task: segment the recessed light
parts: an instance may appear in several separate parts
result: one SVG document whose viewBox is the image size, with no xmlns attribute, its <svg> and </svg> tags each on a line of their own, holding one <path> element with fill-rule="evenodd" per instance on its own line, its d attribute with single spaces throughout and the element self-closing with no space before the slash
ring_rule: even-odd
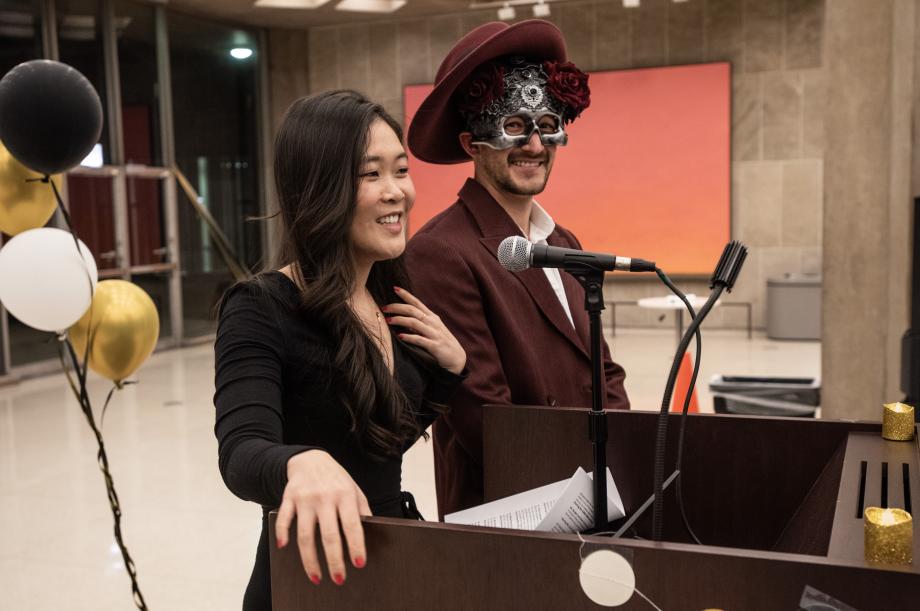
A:
<svg viewBox="0 0 920 611">
<path fill-rule="evenodd" d="M 253 50 L 249 48 L 241 47 L 230 49 L 230 55 L 234 58 L 240 60 L 247 59 L 253 55 Z"/>
<path fill-rule="evenodd" d="M 335 10 L 354 12 L 381 13 L 390 13 L 394 12 L 406 4 L 408 0 L 343 0 L 335 6 Z"/>
<path fill-rule="evenodd" d="M 262 8 L 302 9 L 315 9 L 325 4 L 330 0 L 256 0 L 253 7 Z"/>
<path fill-rule="evenodd" d="M 550 15 L 550 6 L 541 0 L 533 6 L 533 17 L 546 17 Z"/>
<path fill-rule="evenodd" d="M 503 21 L 509 21 L 515 19 L 516 13 L 515 8 L 506 3 L 505 5 L 498 9 L 497 14 L 498 18 Z"/>
</svg>

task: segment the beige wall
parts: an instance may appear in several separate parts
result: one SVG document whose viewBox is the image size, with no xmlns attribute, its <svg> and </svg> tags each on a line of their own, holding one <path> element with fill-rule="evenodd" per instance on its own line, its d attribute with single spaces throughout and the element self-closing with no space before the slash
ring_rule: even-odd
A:
<svg viewBox="0 0 920 611">
<path fill-rule="evenodd" d="M 642 0 L 640 9 L 624 9 L 620 0 L 598 0 L 552 4 L 552 20 L 565 32 L 571 58 L 585 70 L 603 70 L 727 60 L 733 65 L 732 154 L 732 234 L 750 247 L 750 256 L 734 292 L 726 299 L 753 302 L 755 326 L 764 327 L 766 280 L 786 272 L 824 272 L 824 386 L 840 415 L 873 417 L 876 402 L 897 397 L 900 335 L 906 327 L 908 214 L 904 209 L 920 181 L 920 163 L 911 155 L 920 138 L 909 134 L 910 115 L 918 109 L 914 54 L 918 0 L 692 0 L 676 4 L 668 0 Z M 275 123 L 288 102 L 298 96 L 327 88 L 348 87 L 363 90 L 400 117 L 402 85 L 431 82 L 439 63 L 453 43 L 472 28 L 495 18 L 493 9 L 417 20 L 392 20 L 359 25 L 316 28 L 306 32 L 274 30 L 270 33 L 272 114 Z M 626 300 L 665 292 L 657 282 L 617 278 L 608 286 L 607 299 Z M 618 311 L 619 324 L 648 326 L 673 324 L 634 307 Z M 706 326 L 742 326 L 742 309 L 715 309 Z M 707 293 L 706 282 L 681 281 L 686 292 Z M 874 268 L 858 261 L 877 256 L 888 263 Z"/>
<path fill-rule="evenodd" d="M 584 70 L 603 70 L 727 60 L 733 63 L 733 235 L 749 245 L 751 253 L 735 292 L 728 299 L 754 302 L 754 325 L 763 327 L 766 278 L 785 272 L 820 271 L 824 133 L 823 127 L 824 75 L 823 60 L 824 0 L 692 0 L 674 5 L 670 0 L 643 0 L 639 9 L 624 9 L 620 1 L 600 0 L 553 4 L 551 20 L 565 32 L 571 58 Z M 270 60 L 273 119 L 276 123 L 287 103 L 299 95 L 330 88 L 345 87 L 359 89 L 385 105 L 395 116 L 402 116 L 402 85 L 432 82 L 439 63 L 456 40 L 471 29 L 496 17 L 493 9 L 424 19 L 317 28 L 308 32 L 275 30 L 270 33 Z M 656 281 L 634 281 L 616 280 L 607 291 L 608 299 L 628 300 L 664 292 Z M 637 308 L 623 308 L 618 317 L 623 325 L 671 325 Z M 715 310 L 707 324 L 741 326 L 745 322 L 741 309 Z M 683 282 L 686 291 L 705 292 L 705 283 Z"/>
<path fill-rule="evenodd" d="M 824 263 L 823 401 L 832 417 L 877 419 L 881 403 L 903 397 L 899 391 L 900 339 L 908 324 L 911 172 L 916 142 L 912 134 L 917 16 L 916 0 L 829 0 L 827 21 L 828 89 L 829 102 L 825 115 L 827 127 Z"/>
</svg>

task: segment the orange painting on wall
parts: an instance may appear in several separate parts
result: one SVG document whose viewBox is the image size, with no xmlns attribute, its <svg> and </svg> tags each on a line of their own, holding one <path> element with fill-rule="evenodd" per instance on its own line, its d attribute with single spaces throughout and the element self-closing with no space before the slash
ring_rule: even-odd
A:
<svg viewBox="0 0 920 611">
<path fill-rule="evenodd" d="M 569 145 L 559 148 L 546 191 L 535 198 L 559 224 L 573 231 L 587 250 L 653 260 L 670 275 L 710 275 L 730 235 L 730 66 L 727 62 L 706 64 L 591 73 L 589 83 L 592 92 L 591 105 L 577 121 L 567 126 Z M 457 200 L 458 189 L 473 172 L 473 164 L 431 165 L 412 157 L 409 168 L 417 189 L 417 200 L 408 220 L 412 232 Z M 404 93 L 406 126 L 432 85 L 406 86 Z"/>
</svg>

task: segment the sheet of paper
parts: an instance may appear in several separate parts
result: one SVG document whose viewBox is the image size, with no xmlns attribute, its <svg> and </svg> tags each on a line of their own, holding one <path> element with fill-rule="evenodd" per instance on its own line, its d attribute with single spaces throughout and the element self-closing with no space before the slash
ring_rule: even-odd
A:
<svg viewBox="0 0 920 611">
<path fill-rule="evenodd" d="M 563 480 L 554 483 L 458 512 L 445 515 L 444 521 L 447 523 L 527 530 L 535 530 L 569 484 L 571 480 Z"/>
<path fill-rule="evenodd" d="M 593 484 L 591 475 L 579 467 L 572 478 L 547 485 L 482 505 L 445 516 L 445 522 L 449 523 L 552 532 L 563 532 L 572 533 L 586 530 L 593 525 Z M 621 499 L 608 468 L 606 475 L 608 495 L 608 519 L 613 520 L 625 516 Z"/>
<path fill-rule="evenodd" d="M 573 533 L 587 530 L 594 525 L 594 493 L 592 473 L 586 473 L 580 466 L 553 507 L 537 527 L 536 530 L 548 532 Z M 625 514 L 620 496 L 613 481 L 611 472 L 607 468 L 606 472 L 607 488 L 607 511 L 608 521 L 623 518 Z"/>
</svg>

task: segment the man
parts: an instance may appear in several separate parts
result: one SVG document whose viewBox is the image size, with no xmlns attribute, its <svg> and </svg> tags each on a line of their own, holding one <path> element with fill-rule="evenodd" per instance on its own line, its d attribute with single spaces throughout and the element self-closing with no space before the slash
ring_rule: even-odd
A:
<svg viewBox="0 0 920 611">
<path fill-rule="evenodd" d="M 534 242 L 570 248 L 582 248 L 572 233 L 557 225 L 533 197 L 545 189 L 558 148 L 568 143 L 564 127 L 589 105 L 588 77 L 567 61 L 563 34 L 549 22 L 532 20 L 516 24 L 488 23 L 472 31 L 455 45 L 439 68 L 434 89 L 423 102 L 409 127 L 408 145 L 417 158 L 433 163 L 448 164 L 473 160 L 474 174 L 459 191 L 459 200 L 424 226 L 408 244 L 407 259 L 415 293 L 440 316 L 467 351 L 470 375 L 451 401 L 450 412 L 433 427 L 439 515 L 443 515 L 482 503 L 482 405 L 511 404 L 590 407 L 591 379 L 588 320 L 584 308 L 584 290 L 572 276 L 554 269 L 530 269 L 514 275 L 500 266 L 496 252 L 502 239 L 520 234 Z M 608 409 L 628 409 L 623 369 L 611 360 L 606 344 L 604 350 Z"/>
</svg>

